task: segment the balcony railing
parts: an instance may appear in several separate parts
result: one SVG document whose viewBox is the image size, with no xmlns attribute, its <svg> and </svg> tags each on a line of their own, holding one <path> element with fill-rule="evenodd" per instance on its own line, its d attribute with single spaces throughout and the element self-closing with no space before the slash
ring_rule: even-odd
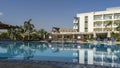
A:
<svg viewBox="0 0 120 68">
<path fill-rule="evenodd" d="M 73 29 L 78 29 L 78 26 L 74 26 Z"/>
<path fill-rule="evenodd" d="M 78 22 L 78 20 L 75 20 L 72 22 L 77 24 Z"/>
</svg>

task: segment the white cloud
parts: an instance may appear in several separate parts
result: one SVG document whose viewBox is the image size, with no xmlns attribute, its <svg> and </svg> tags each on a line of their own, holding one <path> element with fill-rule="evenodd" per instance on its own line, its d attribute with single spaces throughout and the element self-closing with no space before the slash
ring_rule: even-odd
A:
<svg viewBox="0 0 120 68">
<path fill-rule="evenodd" d="M 3 15 L 2 11 L 1 13 L 0 11 L 0 15 Z"/>
</svg>

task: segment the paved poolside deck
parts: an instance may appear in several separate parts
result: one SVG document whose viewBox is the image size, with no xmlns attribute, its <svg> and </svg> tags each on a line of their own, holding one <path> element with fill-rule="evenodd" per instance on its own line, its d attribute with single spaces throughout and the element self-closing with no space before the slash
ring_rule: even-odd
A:
<svg viewBox="0 0 120 68">
<path fill-rule="evenodd" d="M 93 65 L 81 64 L 73 63 L 59 62 L 51 61 L 53 62 L 49 61 L 45 61 L 31 60 L 1 60 L 0 58 L 0 68 L 114 68 L 112 67 L 103 66 Z"/>
</svg>

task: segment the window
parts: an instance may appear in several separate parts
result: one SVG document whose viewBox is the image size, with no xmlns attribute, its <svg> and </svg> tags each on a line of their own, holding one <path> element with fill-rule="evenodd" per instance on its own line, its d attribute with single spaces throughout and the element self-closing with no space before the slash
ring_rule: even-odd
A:
<svg viewBox="0 0 120 68">
<path fill-rule="evenodd" d="M 105 21 L 107 19 L 112 19 L 112 14 L 107 14 L 105 15 L 104 16 Z"/>
<path fill-rule="evenodd" d="M 102 23 L 97 23 L 93 25 L 96 27 L 101 27 L 102 25 Z"/>
<path fill-rule="evenodd" d="M 116 20 L 118 21 L 114 21 L 114 26 L 117 26 L 120 22 L 120 20 Z"/>
<path fill-rule="evenodd" d="M 103 27 L 104 26 L 105 26 L 111 21 L 104 21 Z M 108 27 L 112 25 L 111 23 Z M 113 23 L 112 20 L 111 22 Z"/>
<path fill-rule="evenodd" d="M 85 21 L 88 21 L 88 16 L 85 16 Z"/>
<path fill-rule="evenodd" d="M 88 28 L 88 23 L 85 23 L 85 28 Z"/>
<path fill-rule="evenodd" d="M 97 32 L 101 32 L 103 31 L 99 29 L 97 29 L 93 31 Z"/>
<path fill-rule="evenodd" d="M 88 21 L 85 21 L 85 23 L 88 23 Z"/>
<path fill-rule="evenodd" d="M 86 28 L 84 28 L 86 33 L 87 31 L 88 33 L 88 16 L 85 16 L 85 23 L 84 21 L 85 25 L 84 23 L 85 27 Z"/>
<path fill-rule="evenodd" d="M 95 15 L 94 18 L 94 20 L 102 20 L 102 15 Z"/>
<path fill-rule="evenodd" d="M 88 32 L 88 28 L 85 28 L 85 32 Z"/>
<path fill-rule="evenodd" d="M 115 15 L 114 13 L 114 19 L 120 19 L 120 13 L 116 13 Z"/>
</svg>

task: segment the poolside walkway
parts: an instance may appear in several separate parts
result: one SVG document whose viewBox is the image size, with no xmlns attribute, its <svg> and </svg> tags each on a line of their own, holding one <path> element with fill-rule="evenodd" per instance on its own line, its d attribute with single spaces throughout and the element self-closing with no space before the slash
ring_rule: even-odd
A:
<svg viewBox="0 0 120 68">
<path fill-rule="evenodd" d="M 53 62 L 49 61 L 45 61 L 31 60 L 1 60 L 0 58 L 0 68 L 114 68 L 112 67 L 103 66 L 93 65 L 81 64 L 73 63 L 59 62 L 51 61 Z"/>
</svg>

